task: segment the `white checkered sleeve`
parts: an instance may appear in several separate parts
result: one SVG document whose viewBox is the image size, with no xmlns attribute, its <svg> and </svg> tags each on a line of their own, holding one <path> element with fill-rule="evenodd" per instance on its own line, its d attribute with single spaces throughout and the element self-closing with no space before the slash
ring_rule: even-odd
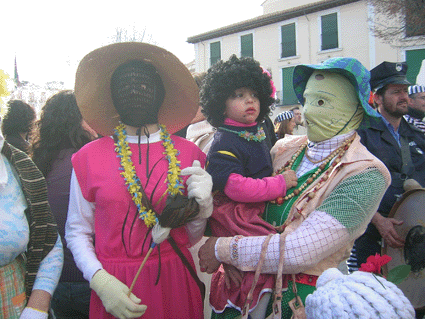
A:
<svg viewBox="0 0 425 319">
<path fill-rule="evenodd" d="M 346 245 L 351 238 L 349 232 L 341 223 L 331 216 L 324 212 L 318 211 L 314 211 L 298 228 L 287 236 L 285 241 L 283 273 L 300 273 L 312 267 L 320 261 L 334 253 Z M 243 271 L 255 271 L 260 257 L 262 244 L 266 237 L 248 237 L 236 236 L 232 238 L 222 238 L 217 241 L 216 248 L 216 254 L 218 259 L 222 262 L 231 264 Z M 280 234 L 277 234 L 272 237 L 268 246 L 264 263 L 262 273 L 276 273 L 279 265 L 280 247 Z"/>
</svg>

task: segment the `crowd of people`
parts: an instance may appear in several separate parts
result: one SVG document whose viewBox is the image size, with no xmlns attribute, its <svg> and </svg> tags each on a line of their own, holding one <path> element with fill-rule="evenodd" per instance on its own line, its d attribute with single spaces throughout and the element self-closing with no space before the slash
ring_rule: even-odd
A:
<svg viewBox="0 0 425 319">
<path fill-rule="evenodd" d="M 104 46 L 89 53 L 81 60 L 76 74 L 75 89 L 59 92 L 47 100 L 39 115 L 25 101 L 9 100 L 1 122 L 0 147 L 0 302 L 2 318 L 38 319 L 99 318 L 204 318 L 205 297 L 211 308 L 207 316 L 213 318 L 423 318 L 425 309 L 410 300 L 397 285 L 382 277 L 381 264 L 374 275 L 366 272 L 373 256 L 379 255 L 384 244 L 402 251 L 406 240 L 396 229 L 404 221 L 392 218 L 391 211 L 406 190 L 406 181 L 413 181 L 421 188 L 425 186 L 425 84 L 410 83 L 406 77 L 408 64 L 385 61 L 369 71 L 355 58 L 332 58 L 316 65 L 299 65 L 294 68 L 293 87 L 300 104 L 269 118 L 276 92 L 271 75 L 255 59 L 232 56 L 227 61 L 219 61 L 205 73 L 194 76 L 172 53 L 151 44 L 128 42 Z M 349 256 L 349 271 L 340 271 Z M 415 271 L 425 269 L 425 265 L 415 265 Z M 7 96 L 8 92 L 3 85 L 0 94 Z M 424 237 L 415 244 L 422 248 Z"/>
</svg>

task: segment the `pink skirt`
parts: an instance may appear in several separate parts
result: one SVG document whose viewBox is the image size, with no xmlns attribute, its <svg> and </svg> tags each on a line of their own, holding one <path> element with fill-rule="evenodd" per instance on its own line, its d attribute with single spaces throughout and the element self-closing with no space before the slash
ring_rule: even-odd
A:
<svg viewBox="0 0 425 319">
<path fill-rule="evenodd" d="M 276 233 L 275 228 L 261 218 L 265 208 L 265 202 L 253 203 L 240 203 L 233 201 L 222 193 L 217 193 L 214 197 L 214 211 L 210 220 L 210 224 L 213 236 L 220 237 L 227 237 L 239 235 L 248 236 L 265 236 L 271 233 Z M 227 307 L 235 308 L 241 310 L 245 304 L 248 293 L 251 288 L 254 277 L 254 272 L 244 272 L 243 279 L 240 287 L 236 287 L 232 282 L 230 290 L 226 286 L 224 276 L 224 268 L 221 266 L 212 276 L 210 298 L 210 303 L 215 312 L 220 313 Z M 252 303 L 250 309 L 254 308 L 257 304 L 262 294 L 266 292 L 272 292 L 275 285 L 275 275 L 260 275 L 258 282 L 254 290 Z"/>
<path fill-rule="evenodd" d="M 203 319 L 203 305 L 200 291 L 196 283 L 177 255 L 173 252 L 163 253 L 161 250 L 161 270 L 159 282 L 155 285 L 158 272 L 158 258 L 151 255 L 145 265 L 132 292 L 141 299 L 141 303 L 147 305 L 147 309 L 145 313 L 141 318 L 146 319 L 173 319 L 186 318 Z M 116 277 L 130 288 L 130 286 L 144 257 L 139 258 L 106 260 L 99 256 L 98 257 L 105 270 Z M 90 319 L 113 319 L 114 317 L 105 311 L 102 302 L 94 291 L 92 293 L 90 307 Z M 190 253 L 186 248 L 180 247 L 187 258 L 193 263 Z"/>
</svg>

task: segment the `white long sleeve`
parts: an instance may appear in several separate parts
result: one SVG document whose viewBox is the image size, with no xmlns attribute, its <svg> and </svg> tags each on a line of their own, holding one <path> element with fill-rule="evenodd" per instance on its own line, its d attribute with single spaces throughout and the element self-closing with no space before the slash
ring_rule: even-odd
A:
<svg viewBox="0 0 425 319">
<path fill-rule="evenodd" d="M 65 237 L 68 247 L 71 251 L 77 266 L 82 272 L 85 279 L 90 281 L 96 271 L 103 268 L 95 253 L 95 249 L 93 244 L 94 228 L 94 212 L 95 204 L 87 201 L 82 194 L 81 189 L 74 171 L 73 171 L 71 176 L 70 193 L 70 200 L 68 210 L 68 216 L 65 227 Z"/>
<path fill-rule="evenodd" d="M 280 234 L 273 235 L 268 245 L 262 273 L 276 273 L 278 268 L 280 252 L 284 252 L 283 267 L 283 273 L 298 273 L 312 268 L 325 259 L 348 245 L 364 232 L 389 184 L 388 176 L 382 171 L 383 167 L 367 164 L 357 174 L 351 175 L 338 183 L 315 210 L 311 212 L 308 216 L 293 232 L 288 234 L 285 240 L 284 247 L 280 247 Z M 261 247 L 266 237 L 237 237 L 220 238 L 216 243 L 216 258 L 222 262 L 231 264 L 244 271 L 252 271 L 256 269 L 261 252 Z M 302 176 L 316 167 L 334 150 L 354 133 L 350 132 L 319 143 L 310 143 L 307 148 L 308 157 L 304 157 L 296 171 L 298 177 Z"/>
<path fill-rule="evenodd" d="M 264 273 L 275 273 L 278 267 L 280 251 L 284 251 L 284 273 L 297 273 L 311 268 L 320 261 L 336 252 L 343 247 L 360 236 L 365 230 L 376 209 L 380 199 L 386 190 L 386 185 L 384 177 L 377 169 L 372 168 L 348 178 L 341 182 L 315 211 L 314 211 L 302 222 L 298 228 L 286 237 L 284 249 L 280 249 L 280 235 L 276 234 L 271 238 L 268 248 L 263 270 Z M 261 246 L 266 237 L 246 237 L 240 238 L 234 237 L 219 239 L 216 244 L 216 255 L 220 261 L 231 264 L 244 271 L 250 271 L 255 270 L 261 251 Z M 367 187 L 373 183 L 375 188 Z"/>
<path fill-rule="evenodd" d="M 312 267 L 318 262 L 342 248 L 350 239 L 350 235 L 347 229 L 333 217 L 323 212 L 315 211 L 305 220 L 299 228 L 287 236 L 285 241 L 283 273 L 297 273 L 302 272 Z M 216 247 L 224 244 L 231 251 L 227 254 L 218 254 L 222 250 L 218 248 L 217 253 L 221 262 L 232 264 L 239 269 L 245 271 L 255 271 L 260 257 L 262 244 L 267 237 L 259 237 L 249 236 L 241 238 L 221 238 L 216 242 Z M 280 249 L 280 233 L 272 236 L 268 246 L 262 273 L 277 273 L 279 263 Z"/>
</svg>

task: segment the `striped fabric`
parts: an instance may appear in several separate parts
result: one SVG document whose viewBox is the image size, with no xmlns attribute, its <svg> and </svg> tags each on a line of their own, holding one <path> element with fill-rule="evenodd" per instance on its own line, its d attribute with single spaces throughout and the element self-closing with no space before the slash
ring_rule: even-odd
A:
<svg viewBox="0 0 425 319">
<path fill-rule="evenodd" d="M 18 174 L 28 204 L 28 208 L 26 214 L 30 229 L 30 237 L 26 257 L 27 258 L 25 280 L 25 287 L 27 298 L 30 296 L 39 267 L 41 261 L 51 250 L 54 246 L 58 236 L 56 223 L 50 210 L 47 198 L 47 190 L 45 180 L 41 173 L 29 157 L 23 152 L 17 149 L 5 142 L 1 151 L 7 158 Z"/>
<path fill-rule="evenodd" d="M 3 318 L 13 319 L 14 318 L 18 319 L 26 304 L 25 297 L 19 298 L 25 295 L 24 288 L 24 280 L 25 270 L 24 259 L 20 256 L 9 264 L 0 268 L 0 300 L 1 310 L 0 317 Z"/>
<path fill-rule="evenodd" d="M 285 111 L 277 115 L 274 122 L 275 124 L 283 121 L 286 120 L 290 119 L 294 117 L 294 113 L 291 111 Z"/>
<path fill-rule="evenodd" d="M 409 86 L 408 88 L 408 92 L 409 96 L 413 94 L 420 93 L 421 93 L 425 92 L 425 86 L 423 85 L 412 85 L 414 86 Z"/>
<path fill-rule="evenodd" d="M 422 121 L 422 120 L 414 118 L 407 114 L 408 115 L 404 115 L 405 120 L 408 122 L 408 123 L 413 125 L 424 133 L 425 133 L 425 122 Z"/>
<path fill-rule="evenodd" d="M 351 251 L 350 256 L 347 260 L 347 266 L 349 275 L 355 271 L 358 271 L 358 265 L 356 251 L 355 245 L 354 245 Z"/>
</svg>

